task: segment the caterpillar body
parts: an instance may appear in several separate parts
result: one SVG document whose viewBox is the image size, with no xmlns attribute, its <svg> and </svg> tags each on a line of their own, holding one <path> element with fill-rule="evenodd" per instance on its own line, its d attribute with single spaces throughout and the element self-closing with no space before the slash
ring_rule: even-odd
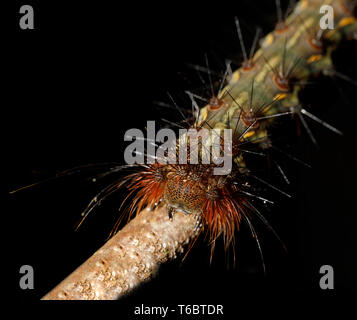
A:
<svg viewBox="0 0 357 320">
<path fill-rule="evenodd" d="M 282 195 L 289 197 L 289 194 L 260 178 L 254 167 L 249 165 L 246 155 L 250 153 L 260 154 L 275 147 L 269 133 L 275 127 L 288 118 L 296 118 L 308 131 L 313 143 L 317 143 L 306 124 L 305 117 L 317 122 L 336 133 L 341 134 L 339 130 L 318 118 L 304 107 L 299 98 L 300 91 L 307 86 L 311 77 L 321 74 L 330 75 L 337 75 L 332 62 L 332 53 L 343 39 L 356 39 L 357 25 L 354 15 L 355 1 L 342 0 L 300 1 L 291 14 L 286 18 L 280 17 L 276 29 L 259 40 L 260 47 L 254 54 L 254 48 L 248 55 L 244 46 L 238 19 L 236 24 L 244 58 L 242 65 L 238 70 L 232 72 L 229 64 L 218 82 L 213 81 L 206 57 L 206 69 L 211 82 L 209 88 L 210 96 L 207 103 L 199 109 L 195 94 L 189 93 L 190 102 L 193 106 L 192 119 L 186 119 L 185 125 L 190 122 L 189 127 L 197 130 L 206 129 L 220 131 L 231 128 L 232 140 L 233 171 L 225 175 L 213 175 L 214 166 L 202 163 L 195 164 L 162 164 L 157 162 L 150 164 L 138 165 L 137 171 L 103 189 L 89 204 L 83 214 L 82 222 L 92 210 L 102 203 L 105 198 L 114 192 L 127 190 L 128 198 L 124 205 L 128 205 L 129 216 L 147 207 L 153 209 L 159 206 L 166 207 L 168 217 L 174 219 L 178 211 L 198 217 L 198 232 L 206 230 L 213 249 L 218 237 L 223 236 L 226 248 L 235 241 L 235 233 L 242 223 L 246 223 L 260 250 L 260 242 L 250 219 L 257 217 L 280 239 L 264 216 L 254 204 L 254 199 L 264 203 L 270 202 L 255 191 L 257 184 L 270 187 Z M 320 9 L 324 4 L 333 7 L 335 29 L 321 29 L 320 24 L 321 14 Z M 113 229 L 114 233 L 118 230 L 120 219 Z M 258 43 L 259 38 L 257 35 L 254 42 Z M 176 145 L 177 150 L 180 145 L 179 140 Z"/>
<path fill-rule="evenodd" d="M 291 14 L 284 20 L 279 20 L 274 31 L 265 36 L 260 42 L 261 46 L 258 51 L 247 56 L 242 37 L 238 19 L 236 24 L 244 56 L 242 67 L 230 74 L 228 66 L 216 94 L 210 78 L 212 93 L 209 103 L 199 110 L 191 127 L 200 130 L 204 128 L 216 130 L 231 129 L 233 141 L 232 154 L 234 161 L 234 171 L 225 175 L 214 175 L 212 165 L 204 164 L 201 157 L 198 164 L 162 164 L 158 162 L 144 165 L 141 170 L 128 176 L 125 180 L 110 186 L 103 194 L 110 193 L 125 185 L 133 197 L 129 212 L 139 212 L 147 206 L 154 207 L 158 204 L 165 204 L 170 218 L 177 210 L 197 215 L 209 234 L 210 242 L 213 246 L 218 236 L 223 235 L 227 247 L 234 239 L 234 234 L 243 220 L 247 223 L 260 248 L 259 240 L 250 221 L 251 215 L 255 215 L 275 233 L 271 226 L 250 201 L 251 197 L 260 198 L 265 202 L 269 201 L 255 195 L 250 182 L 253 178 L 265 184 L 265 181 L 254 175 L 254 170 L 246 166 L 244 152 L 255 152 L 244 148 L 248 145 L 253 145 L 256 152 L 270 148 L 272 144 L 268 132 L 273 123 L 280 117 L 296 117 L 308 131 L 314 144 L 316 142 L 303 117 L 309 117 L 338 134 L 342 134 L 339 130 L 321 120 L 305 109 L 299 101 L 298 92 L 304 88 L 311 77 L 322 73 L 328 75 L 334 73 L 331 55 L 342 38 L 355 36 L 357 24 L 353 15 L 353 1 L 300 1 Z M 321 13 L 320 8 L 324 5 L 330 5 L 333 9 L 336 28 L 332 30 L 320 28 Z M 100 198 L 96 197 L 84 213 L 84 218 L 96 205 Z M 193 95 L 189 93 L 194 107 L 199 108 Z M 289 196 L 283 191 L 271 186 L 283 194 Z M 175 148 L 179 149 L 180 141 Z"/>
</svg>

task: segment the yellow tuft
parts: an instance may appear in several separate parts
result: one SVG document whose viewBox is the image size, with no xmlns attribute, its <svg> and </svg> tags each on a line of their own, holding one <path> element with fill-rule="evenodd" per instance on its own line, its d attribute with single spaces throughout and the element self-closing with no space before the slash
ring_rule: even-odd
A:
<svg viewBox="0 0 357 320">
<path fill-rule="evenodd" d="M 274 39 L 274 37 L 272 33 L 271 33 L 267 35 L 263 41 L 261 46 L 264 48 L 268 47 L 269 46 L 273 43 Z"/>
<path fill-rule="evenodd" d="M 256 131 L 252 130 L 248 132 L 242 137 L 245 139 L 246 139 L 254 135 L 256 133 L 254 132 Z"/>
<path fill-rule="evenodd" d="M 200 118 L 199 116 L 200 123 L 201 123 L 206 120 L 208 114 L 207 107 L 206 105 L 205 107 L 203 107 L 200 111 Z"/>
<path fill-rule="evenodd" d="M 308 6 L 309 1 L 307 0 L 302 0 L 300 3 L 301 10 L 302 9 L 306 9 Z"/>
<path fill-rule="evenodd" d="M 337 28 L 342 28 L 355 22 L 356 20 L 356 18 L 351 16 L 352 17 L 346 17 L 340 20 L 337 26 Z"/>
<path fill-rule="evenodd" d="M 273 99 L 274 101 L 277 100 L 281 100 L 285 98 L 286 98 L 287 94 L 285 93 L 279 93 L 275 95 Z"/>
<path fill-rule="evenodd" d="M 318 54 L 319 55 L 314 55 L 310 56 L 307 60 L 308 65 L 309 64 L 313 62 L 318 61 L 322 58 L 322 55 Z"/>
<path fill-rule="evenodd" d="M 231 82 L 233 83 L 233 84 L 237 82 L 239 80 L 240 76 L 240 74 L 238 70 L 236 71 L 232 74 Z"/>
</svg>

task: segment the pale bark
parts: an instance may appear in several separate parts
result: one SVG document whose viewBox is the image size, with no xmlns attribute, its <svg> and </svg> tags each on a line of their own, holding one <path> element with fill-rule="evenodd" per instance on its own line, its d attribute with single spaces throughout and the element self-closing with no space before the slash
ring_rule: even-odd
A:
<svg viewBox="0 0 357 320">
<path fill-rule="evenodd" d="M 91 257 L 51 291 L 41 299 L 46 300 L 110 300 L 117 299 L 128 292 L 154 276 L 160 264 L 174 258 L 184 250 L 184 246 L 197 234 L 197 216 L 189 215 L 178 212 L 174 214 L 173 219 L 169 220 L 165 205 L 152 211 L 145 209 L 140 213 Z"/>
</svg>

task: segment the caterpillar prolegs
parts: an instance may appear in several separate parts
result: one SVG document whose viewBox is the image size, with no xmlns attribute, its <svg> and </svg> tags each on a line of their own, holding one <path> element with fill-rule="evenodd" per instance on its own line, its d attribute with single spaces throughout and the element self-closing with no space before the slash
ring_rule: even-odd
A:
<svg viewBox="0 0 357 320">
<path fill-rule="evenodd" d="M 256 53 L 247 46 L 242 19 L 236 20 L 232 17 L 232 29 L 235 33 L 236 48 L 243 50 L 243 66 L 235 72 L 231 72 L 230 65 L 219 75 L 218 80 L 214 76 L 212 57 L 208 54 L 200 68 L 200 76 L 205 78 L 208 94 L 201 96 L 192 90 L 188 94 L 188 110 L 194 102 L 203 107 L 197 112 L 194 104 L 192 128 L 224 129 L 231 128 L 233 133 L 234 168 L 231 175 L 216 176 L 204 170 L 212 168 L 202 165 L 169 165 L 151 164 L 114 184 L 102 193 L 103 199 L 95 198 L 84 215 L 103 202 L 96 200 L 103 200 L 113 191 L 119 190 L 124 193 L 128 187 L 133 196 L 126 204 L 133 205 L 129 209 L 133 213 L 147 206 L 153 208 L 152 215 L 158 213 L 161 207 L 165 209 L 167 230 L 180 219 L 182 210 L 188 219 L 197 213 L 201 218 L 202 226 L 207 231 L 212 244 L 223 233 L 227 245 L 234 241 L 235 229 L 247 226 L 253 236 L 257 239 L 251 219 L 260 220 L 267 225 L 264 211 L 256 207 L 254 203 L 263 203 L 271 200 L 260 193 L 261 188 L 270 188 L 282 197 L 286 197 L 288 193 L 260 176 L 258 168 L 247 161 L 248 155 L 264 154 L 277 149 L 274 139 L 269 135 L 291 117 L 297 118 L 303 131 L 309 120 L 316 120 L 314 111 L 301 104 L 298 95 L 301 88 L 309 85 L 310 77 L 322 73 L 332 76 L 338 76 L 331 63 L 331 53 L 343 38 L 354 38 L 356 25 L 354 21 L 351 1 L 300 1 L 293 12 L 282 13 L 275 30 L 260 39 L 260 34 L 256 38 L 256 47 L 260 47 Z M 322 16 L 319 9 L 324 4 L 332 5 L 334 15 L 334 29 L 320 31 L 320 20 Z M 327 123 L 317 120 L 321 124 L 339 134 L 338 130 Z M 181 238 L 166 234 L 167 238 L 174 242 Z M 146 210 L 135 219 L 148 217 Z M 131 287 L 127 276 L 123 286 Z M 169 102 L 175 110 L 176 97 L 173 103 L 169 97 Z M 196 237 L 197 225 L 196 230 L 187 236 Z M 170 242 L 161 240 L 163 248 Z M 180 125 L 187 126 L 187 119 Z M 132 255 L 131 251 L 127 256 L 127 261 Z M 166 218 L 172 214 L 172 221 Z M 88 282 L 80 285 L 86 288 Z M 134 233 L 132 242 L 137 240 Z M 206 99 L 202 105 L 200 98 Z M 312 136 L 313 144 L 317 140 Z M 271 161 L 263 157 L 264 162 Z M 159 204 L 159 208 L 155 209 L 155 204 Z M 79 285 L 74 292 L 79 292 Z M 119 245 L 118 253 L 122 250 Z M 59 298 L 67 297 L 62 294 Z"/>
</svg>

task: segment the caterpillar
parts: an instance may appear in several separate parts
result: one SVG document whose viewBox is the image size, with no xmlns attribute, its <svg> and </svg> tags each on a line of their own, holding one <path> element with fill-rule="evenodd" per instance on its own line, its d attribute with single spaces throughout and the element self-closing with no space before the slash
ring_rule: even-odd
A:
<svg viewBox="0 0 357 320">
<path fill-rule="evenodd" d="M 128 176 L 126 180 L 113 184 L 113 188 L 127 184 L 130 191 L 138 192 L 132 203 L 137 205 L 131 207 L 132 214 L 147 206 L 155 207 L 157 203 L 168 205 L 168 216 L 174 220 L 178 209 L 190 215 L 199 214 L 204 228 L 208 230 L 212 245 L 222 233 L 227 245 L 234 240 L 235 231 L 244 220 L 250 227 L 254 238 L 258 240 L 248 215 L 257 215 L 274 232 L 265 219 L 249 200 L 253 197 L 259 197 L 252 190 L 253 181 L 267 185 L 266 181 L 254 175 L 245 161 L 245 153 L 270 149 L 274 144 L 270 141 L 268 133 L 280 118 L 293 116 L 298 117 L 304 127 L 306 123 L 304 117 L 317 118 L 300 104 L 298 97 L 299 90 L 304 87 L 311 76 L 321 73 L 334 74 L 331 59 L 332 51 L 343 36 L 352 36 L 355 32 L 355 23 L 352 12 L 352 2 L 344 1 L 336 1 L 326 2 L 334 7 L 336 30 L 319 32 L 320 13 L 317 9 L 321 7 L 321 1 L 301 1 L 290 15 L 284 20 L 280 19 L 276 29 L 261 40 L 261 48 L 254 54 L 247 55 L 245 45 L 241 45 L 244 55 L 244 61 L 241 68 L 229 74 L 229 67 L 219 85 L 221 89 L 213 93 L 207 105 L 201 108 L 195 119 L 194 128 L 224 129 L 231 128 L 233 132 L 234 167 L 233 174 L 215 177 L 207 166 L 182 165 L 145 165 L 145 169 Z M 318 119 L 321 124 L 339 134 L 339 130 Z M 236 20 L 239 41 L 244 42 L 240 29 L 239 21 Z M 188 181 L 190 188 L 184 188 Z M 191 93 L 192 102 L 196 101 Z"/>
<path fill-rule="evenodd" d="M 236 20 L 238 34 L 244 58 L 241 68 L 231 74 L 227 85 L 223 87 L 229 69 L 229 65 L 216 93 L 210 76 L 211 94 L 208 104 L 200 110 L 191 128 L 201 129 L 206 128 L 221 130 L 228 128 L 233 130 L 233 146 L 231 151 L 234 159 L 234 167 L 233 172 L 222 176 L 214 174 L 212 165 L 203 163 L 201 153 L 198 165 L 186 164 L 162 164 L 156 159 L 153 164 L 144 165 L 142 170 L 128 176 L 124 182 L 115 183 L 103 192 L 103 197 L 127 184 L 130 193 L 135 195 L 129 210 L 139 212 L 147 206 L 152 207 L 160 203 L 165 203 L 171 220 L 175 211 L 180 210 L 186 213 L 199 215 L 210 235 L 210 242 L 213 246 L 217 238 L 222 234 L 227 245 L 234 240 L 234 235 L 243 219 L 247 222 L 259 248 L 260 244 L 250 220 L 249 211 L 253 212 L 275 233 L 267 221 L 248 199 L 252 197 L 261 198 L 252 192 L 252 186 L 248 184 L 249 178 L 253 177 L 263 183 L 269 184 L 255 175 L 248 169 L 244 160 L 244 152 L 254 152 L 243 147 L 253 143 L 261 149 L 268 149 L 272 144 L 268 136 L 268 130 L 277 117 L 293 115 L 299 119 L 310 135 L 312 142 L 317 144 L 303 116 L 311 118 L 338 134 L 342 134 L 338 129 L 319 119 L 303 107 L 298 99 L 299 92 L 306 84 L 311 75 L 333 73 L 331 53 L 342 33 L 353 33 L 355 20 L 352 16 L 352 5 L 346 2 L 333 3 L 337 28 L 333 32 L 321 29 L 319 23 L 321 19 L 320 7 L 331 2 L 309 2 L 303 1 L 298 4 L 291 15 L 284 20 L 281 15 L 274 31 L 265 36 L 261 42 L 261 48 L 253 55 L 258 37 L 253 42 L 251 53 L 247 54 L 238 20 Z M 101 199 L 100 194 L 94 198 L 85 212 L 84 217 Z M 194 96 L 189 94 L 194 106 L 198 109 Z M 181 147 L 179 141 L 175 148 L 176 154 Z M 285 195 L 289 195 L 273 186 L 269 186 Z M 209 71 L 208 61 L 206 56 L 206 66 Z M 206 149 L 212 147 L 207 144 Z"/>
</svg>

